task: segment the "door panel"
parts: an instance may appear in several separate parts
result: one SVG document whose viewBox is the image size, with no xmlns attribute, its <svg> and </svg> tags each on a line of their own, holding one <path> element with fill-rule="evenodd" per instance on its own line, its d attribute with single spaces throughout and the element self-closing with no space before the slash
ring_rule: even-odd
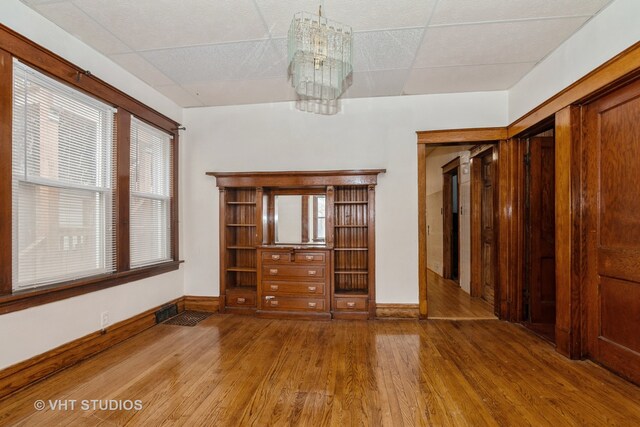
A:
<svg viewBox="0 0 640 427">
<path fill-rule="evenodd" d="M 587 255 L 585 312 L 587 316 L 587 352 L 594 359 L 636 382 L 640 382 L 640 192 L 637 187 L 640 180 L 640 81 L 637 81 L 590 104 L 585 108 L 583 132 L 586 161 L 586 180 L 585 216 L 587 223 Z"/>
<path fill-rule="evenodd" d="M 528 320 L 532 323 L 554 324 L 556 307 L 555 258 L 555 167 L 554 136 L 529 138 L 530 156 L 530 192 L 529 196 L 530 208 L 530 270 L 529 293 L 530 315 Z"/>
<path fill-rule="evenodd" d="M 482 282 L 481 297 L 494 306 L 494 310 L 498 310 L 495 301 L 496 269 L 496 258 L 494 229 L 495 225 L 495 184 L 494 180 L 495 176 L 495 166 L 492 153 L 482 157 L 482 179 L 481 202 L 481 234 L 482 246 L 481 256 Z"/>
</svg>

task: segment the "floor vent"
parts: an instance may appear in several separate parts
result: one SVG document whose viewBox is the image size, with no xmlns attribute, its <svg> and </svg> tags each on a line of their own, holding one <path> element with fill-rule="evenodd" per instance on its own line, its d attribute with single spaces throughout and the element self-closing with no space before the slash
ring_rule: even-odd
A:
<svg viewBox="0 0 640 427">
<path fill-rule="evenodd" d="M 177 305 L 175 304 L 171 304 L 162 308 L 155 312 L 156 324 L 161 323 L 177 315 L 178 314 Z"/>
<path fill-rule="evenodd" d="M 168 325 L 191 326 L 191 327 L 197 325 L 201 321 L 205 319 L 211 315 L 211 313 L 204 312 L 190 311 L 185 311 L 180 314 L 164 322 L 164 324 Z"/>
</svg>

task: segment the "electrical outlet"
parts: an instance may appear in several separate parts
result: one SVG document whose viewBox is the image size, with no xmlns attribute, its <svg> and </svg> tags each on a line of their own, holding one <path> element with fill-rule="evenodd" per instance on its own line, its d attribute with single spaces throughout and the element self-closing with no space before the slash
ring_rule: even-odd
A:
<svg viewBox="0 0 640 427">
<path fill-rule="evenodd" d="M 110 324 L 109 313 L 108 311 L 104 311 L 106 312 L 102 312 L 100 318 L 101 324 L 101 328 L 104 329 Z"/>
</svg>

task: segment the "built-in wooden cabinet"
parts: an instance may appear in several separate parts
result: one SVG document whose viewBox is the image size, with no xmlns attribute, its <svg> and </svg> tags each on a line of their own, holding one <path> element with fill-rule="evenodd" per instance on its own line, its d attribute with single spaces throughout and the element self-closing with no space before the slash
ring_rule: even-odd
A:
<svg viewBox="0 0 640 427">
<path fill-rule="evenodd" d="M 356 170 L 351 171 L 207 173 L 216 177 L 220 193 L 220 307 L 223 312 L 256 313 L 262 317 L 367 319 L 375 317 L 375 189 L 378 174 L 385 170 Z M 302 201 L 302 208 L 294 214 L 303 221 L 300 227 L 304 242 L 278 242 L 278 234 L 285 234 L 285 227 L 277 223 L 285 216 L 282 212 L 278 216 L 277 197 L 299 195 Z"/>
</svg>

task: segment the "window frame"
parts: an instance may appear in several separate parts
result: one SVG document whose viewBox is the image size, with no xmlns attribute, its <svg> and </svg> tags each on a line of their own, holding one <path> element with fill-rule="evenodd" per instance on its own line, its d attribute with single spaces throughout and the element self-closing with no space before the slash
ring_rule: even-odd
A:
<svg viewBox="0 0 640 427">
<path fill-rule="evenodd" d="M 0 315 L 72 297 L 177 270 L 181 262 L 179 257 L 178 200 L 179 124 L 98 78 L 5 26 L 0 24 Z M 116 109 L 115 155 L 112 160 L 116 162 L 115 187 L 113 191 L 115 219 L 116 270 L 112 273 L 100 274 L 17 291 L 13 291 L 12 269 L 13 265 L 12 168 L 13 58 L 43 74 L 112 106 Z M 130 265 L 129 206 L 130 191 L 129 187 L 130 125 L 132 116 L 171 135 L 172 194 L 170 200 L 171 261 L 131 269 Z"/>
</svg>

